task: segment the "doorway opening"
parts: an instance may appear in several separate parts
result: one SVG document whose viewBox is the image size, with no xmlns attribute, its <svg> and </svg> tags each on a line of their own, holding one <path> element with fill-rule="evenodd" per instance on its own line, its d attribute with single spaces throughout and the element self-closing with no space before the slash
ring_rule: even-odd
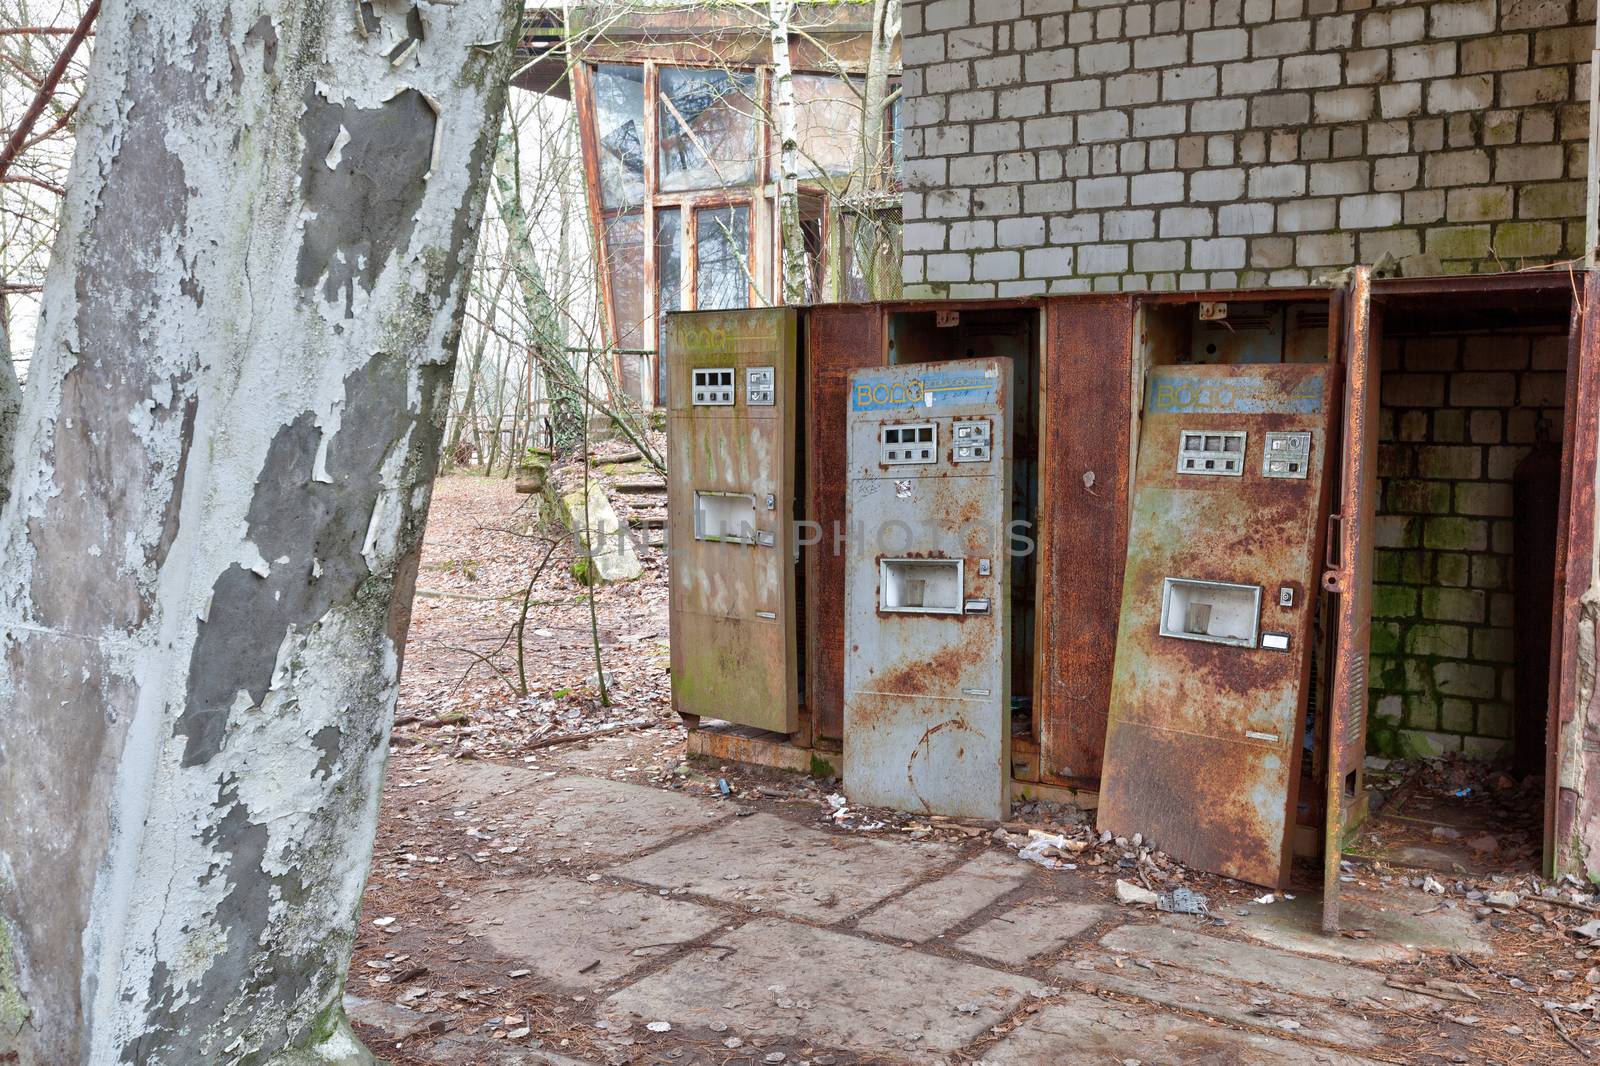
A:
<svg viewBox="0 0 1600 1066">
<path fill-rule="evenodd" d="M 1369 816 L 1352 837 L 1346 853 L 1412 867 L 1479 874 L 1524 872 L 1542 867 L 1548 706 L 1569 344 L 1566 299 L 1543 306 L 1522 296 L 1498 304 L 1480 293 L 1473 307 L 1387 302 L 1373 318 L 1381 356 L 1365 796 Z"/>
<path fill-rule="evenodd" d="M 947 310 L 896 310 L 887 315 L 889 364 L 908 364 L 1005 356 L 1012 360 L 1013 432 L 1012 519 L 1022 531 L 1037 531 L 1040 409 L 1039 359 L 1042 337 L 1042 316 L 1037 306 L 958 307 Z M 1033 693 L 1034 679 L 1034 641 L 1037 595 L 1037 550 L 1011 551 L 1011 695 L 1013 763 L 1037 756 Z"/>
</svg>

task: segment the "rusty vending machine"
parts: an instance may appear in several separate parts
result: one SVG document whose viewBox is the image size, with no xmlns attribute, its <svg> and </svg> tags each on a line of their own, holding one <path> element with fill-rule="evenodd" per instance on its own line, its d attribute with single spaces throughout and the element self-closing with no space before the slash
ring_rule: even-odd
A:
<svg viewBox="0 0 1600 1066">
<path fill-rule="evenodd" d="M 792 512 L 795 476 L 796 315 L 791 308 L 679 313 L 669 319 L 668 409 L 671 672 L 673 708 L 686 718 L 712 717 L 786 734 L 797 729 L 799 696 L 795 598 L 797 545 Z"/>
<path fill-rule="evenodd" d="M 855 802 L 913 811 L 997 819 L 1009 810 L 1009 686 L 1012 361 L 989 358 L 864 369 L 852 375 L 848 403 L 844 722 L 847 790 Z"/>
<path fill-rule="evenodd" d="M 1098 823 L 1121 836 L 1138 832 L 1181 861 L 1264 886 L 1287 883 L 1299 785 L 1315 748 L 1307 729 L 1324 523 L 1334 372 L 1328 365 L 1155 366 L 1146 382 Z"/>
</svg>

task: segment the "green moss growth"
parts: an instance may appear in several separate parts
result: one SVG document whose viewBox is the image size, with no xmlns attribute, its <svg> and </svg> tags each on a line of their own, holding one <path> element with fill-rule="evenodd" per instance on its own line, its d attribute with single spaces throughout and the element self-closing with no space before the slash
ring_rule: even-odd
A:
<svg viewBox="0 0 1600 1066">
<path fill-rule="evenodd" d="M 814 752 L 810 757 L 810 775 L 815 778 L 823 779 L 835 776 L 835 769 L 832 763 Z"/>
</svg>

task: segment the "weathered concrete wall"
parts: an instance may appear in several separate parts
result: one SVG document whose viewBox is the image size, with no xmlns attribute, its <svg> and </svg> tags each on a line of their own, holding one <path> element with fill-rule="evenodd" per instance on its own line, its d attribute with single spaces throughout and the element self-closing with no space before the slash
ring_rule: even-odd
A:
<svg viewBox="0 0 1600 1066">
<path fill-rule="evenodd" d="M 521 5 L 505 0 L 161 0 L 111 0 L 102 11 L 59 243 L 51 267 L 0 538 L 0 1060 L 26 1065 L 370 1062 L 344 1023 L 339 999 L 370 851 L 411 588 L 445 411 L 470 261 L 510 55 L 503 43 Z"/>
<path fill-rule="evenodd" d="M 1104 289 L 1220 288 L 1302 284 L 1327 270 L 1395 255 L 1409 273 L 1455 273 L 1502 269 L 1582 255 L 1593 0 L 906 0 L 904 50 L 907 109 L 904 279 L 908 296 L 999 296 Z"/>
</svg>

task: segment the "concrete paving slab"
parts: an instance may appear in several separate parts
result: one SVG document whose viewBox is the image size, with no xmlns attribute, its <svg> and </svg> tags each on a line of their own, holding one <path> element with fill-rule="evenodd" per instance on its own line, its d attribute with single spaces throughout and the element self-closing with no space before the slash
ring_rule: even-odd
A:
<svg viewBox="0 0 1600 1066">
<path fill-rule="evenodd" d="M 952 945 L 964 951 L 1011 965 L 1023 965 L 1029 960 L 1054 952 L 1110 915 L 1115 909 L 1105 905 L 1076 902 L 1048 897 L 1029 900 L 995 916 L 954 941 Z"/>
<path fill-rule="evenodd" d="M 426 1048 L 428 1059 L 439 1066 L 599 1066 L 590 1060 L 576 1058 L 549 1050 L 532 1048 L 479 1035 L 455 1034 L 441 1038 Z"/>
<path fill-rule="evenodd" d="M 1063 999 L 1048 1005 L 980 1059 L 987 1066 L 1097 1066 L 1134 1061 L 1144 1066 L 1379 1066 L 1373 1059 L 1301 1044 L 1277 1037 L 1223 1028 L 1186 1018 L 1124 1009 L 1088 995 L 1070 993 Z"/>
<path fill-rule="evenodd" d="M 568 987 L 591 987 L 610 983 L 632 972 L 652 957 L 667 953 L 718 928 L 726 919 L 715 910 L 682 900 L 666 899 L 650 893 L 549 876 L 520 879 L 504 887 L 506 891 L 481 893 L 475 901 L 476 918 L 471 928 L 484 933 L 482 941 L 499 954 L 553 982 Z"/>
<path fill-rule="evenodd" d="M 1486 956 L 1492 949 L 1481 926 L 1461 908 L 1445 908 L 1414 893 L 1397 889 L 1391 902 L 1352 893 L 1347 889 L 1341 896 L 1342 928 L 1366 933 L 1361 939 L 1321 933 L 1321 895 L 1307 895 L 1265 906 L 1249 906 L 1250 915 L 1241 917 L 1226 915 L 1233 928 L 1263 943 L 1298 952 L 1365 963 L 1411 961 L 1427 950 Z"/>
<path fill-rule="evenodd" d="M 926 1055 L 949 1053 L 978 1038 L 1031 994 L 1041 991 L 1040 983 L 971 964 L 877 943 L 864 937 L 762 918 L 718 938 L 716 942 L 613 994 L 606 1002 L 618 1012 L 685 1026 L 727 1025 L 729 1034 L 749 1039 L 802 1038 L 811 1044 L 848 1049 L 857 1054 L 909 1053 L 913 1061 L 926 1062 Z"/>
<path fill-rule="evenodd" d="M 687 832 L 712 826 L 733 816 L 733 810 L 716 802 L 663 790 L 599 778 L 572 776 L 551 779 L 519 767 L 462 761 L 452 766 L 449 783 L 456 795 L 448 801 L 456 810 L 468 809 L 504 823 L 513 821 L 526 831 L 534 853 L 542 857 L 612 859 L 648 850 Z"/>
<path fill-rule="evenodd" d="M 1331 1045 L 1369 1051 L 1384 1044 L 1384 1034 L 1368 1019 L 1315 998 L 1295 996 L 1268 989 L 1243 985 L 1204 972 L 1159 965 L 1149 968 L 1130 963 L 1118 968 L 1109 957 L 1070 968 L 1070 979 L 1090 988 L 1136 997 L 1165 1008 L 1206 1014 L 1223 1022 L 1297 1035 Z"/>
<path fill-rule="evenodd" d="M 936 845 L 834 835 L 796 825 L 771 815 L 759 814 L 711 830 L 614 869 L 614 874 L 663 888 L 683 889 L 706 897 L 824 922 L 842 921 L 906 889 L 946 866 L 954 858 L 948 848 Z"/>
<path fill-rule="evenodd" d="M 1430 999 L 1388 987 L 1382 974 L 1353 966 L 1281 951 L 1165 925 L 1125 925 L 1111 931 L 1099 941 L 1105 949 L 1212 975 L 1230 981 L 1260 985 L 1297 996 L 1311 996 L 1354 1005 L 1405 1009 L 1427 1007 Z"/>
<path fill-rule="evenodd" d="M 907 941 L 923 942 L 942 934 L 986 908 L 1017 888 L 1029 877 L 1030 868 L 1008 853 L 987 852 L 936 880 L 920 885 L 865 917 L 857 925 L 858 929 Z"/>
</svg>

